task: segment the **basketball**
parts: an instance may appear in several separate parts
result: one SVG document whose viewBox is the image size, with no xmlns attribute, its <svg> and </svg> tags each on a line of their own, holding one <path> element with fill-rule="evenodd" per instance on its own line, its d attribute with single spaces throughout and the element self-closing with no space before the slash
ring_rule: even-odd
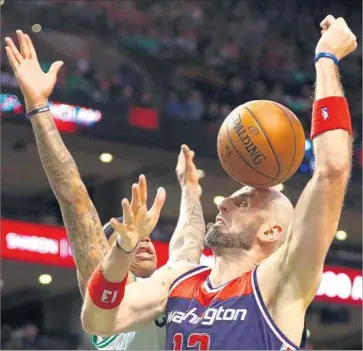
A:
<svg viewBox="0 0 363 351">
<path fill-rule="evenodd" d="M 217 150 L 220 161 L 225 171 L 234 179 L 242 184 L 254 187 L 270 187 L 286 181 L 297 171 L 303 159 L 305 150 L 305 137 L 303 127 L 294 113 L 284 106 L 276 102 L 264 100 L 257 100 L 240 105 L 231 112 L 224 121 L 219 131 L 217 142 Z"/>
</svg>

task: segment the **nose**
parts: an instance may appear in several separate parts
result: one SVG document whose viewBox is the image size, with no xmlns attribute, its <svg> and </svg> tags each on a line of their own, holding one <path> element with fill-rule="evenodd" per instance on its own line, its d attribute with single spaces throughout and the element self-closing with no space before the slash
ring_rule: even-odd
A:
<svg viewBox="0 0 363 351">
<path fill-rule="evenodd" d="M 152 240 L 148 237 L 146 237 L 139 242 L 141 242 L 150 243 L 151 241 Z"/>
<path fill-rule="evenodd" d="M 218 206 L 217 206 L 221 213 L 230 211 L 232 206 L 233 206 L 233 202 L 232 199 L 228 198 L 226 198 L 222 200 Z"/>
</svg>

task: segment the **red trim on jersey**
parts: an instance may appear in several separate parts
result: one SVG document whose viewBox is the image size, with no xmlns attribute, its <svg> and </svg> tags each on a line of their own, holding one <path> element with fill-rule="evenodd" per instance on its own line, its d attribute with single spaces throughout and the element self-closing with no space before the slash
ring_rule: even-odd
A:
<svg viewBox="0 0 363 351">
<path fill-rule="evenodd" d="M 196 274 L 180 282 L 171 292 L 169 296 L 171 298 L 178 298 L 193 299 L 197 300 L 200 305 L 206 307 L 210 305 L 214 299 L 225 301 L 226 300 L 244 295 L 249 295 L 253 294 L 253 290 L 251 276 L 252 272 L 248 272 L 237 278 L 227 283 L 226 285 L 215 291 L 208 291 L 204 286 L 211 270 L 207 270 Z"/>
</svg>

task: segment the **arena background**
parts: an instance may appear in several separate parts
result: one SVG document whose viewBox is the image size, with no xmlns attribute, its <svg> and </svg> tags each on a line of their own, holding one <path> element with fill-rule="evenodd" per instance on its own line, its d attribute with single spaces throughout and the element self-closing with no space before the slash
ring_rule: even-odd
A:
<svg viewBox="0 0 363 351">
<path fill-rule="evenodd" d="M 361 177 L 362 173 L 361 124 L 362 110 L 361 1 L 276 0 L 166 1 L 159 0 L 107 1 L 6 0 L 1 2 L 1 41 L 6 36 L 13 36 L 18 28 L 30 33 L 35 43 L 42 66 L 46 70 L 55 59 L 65 61 L 52 100 L 52 111 L 66 143 L 77 163 L 81 174 L 103 222 L 120 213 L 119 199 L 130 194 L 130 186 L 141 172 L 147 175 L 151 194 L 160 186 L 166 187 L 167 198 L 157 230 L 153 235 L 161 264 L 167 259 L 167 244 L 178 217 L 180 192 L 174 171 L 178 151 L 182 143 L 188 143 L 196 152 L 196 163 L 202 175 L 204 213 L 207 221 L 212 221 L 217 212 L 215 203 L 239 186 L 223 172 L 216 155 L 216 134 L 223 119 L 233 107 L 253 99 L 270 99 L 286 105 L 296 113 L 305 127 L 307 137 L 305 158 L 297 174 L 284 185 L 283 191 L 295 204 L 313 169 L 314 160 L 309 139 L 312 87 L 314 75 L 312 60 L 319 33 L 318 24 L 326 14 L 344 16 L 358 38 L 359 49 L 341 64 L 344 85 L 350 104 L 355 135 L 354 168 L 339 229 L 328 256 L 324 276 L 316 299 L 308 312 L 309 348 L 362 349 L 362 241 L 361 214 L 362 208 Z M 2 137 L 1 304 L 1 347 L 7 349 L 91 349 L 90 338 L 82 332 L 79 317 L 81 301 L 77 290 L 75 270 L 58 207 L 40 163 L 30 124 L 25 120 L 22 96 L 2 51 L 0 104 L 2 117 Z"/>
</svg>

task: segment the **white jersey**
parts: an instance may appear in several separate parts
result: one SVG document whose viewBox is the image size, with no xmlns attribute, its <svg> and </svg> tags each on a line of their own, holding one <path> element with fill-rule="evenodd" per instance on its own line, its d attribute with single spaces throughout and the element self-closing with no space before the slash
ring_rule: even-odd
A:
<svg viewBox="0 0 363 351">
<path fill-rule="evenodd" d="M 166 342 L 166 316 L 161 316 L 151 324 L 135 332 L 123 333 L 109 337 L 92 336 L 92 342 L 98 350 L 164 350 Z M 141 278 L 136 278 L 136 280 L 141 280 Z"/>
</svg>

